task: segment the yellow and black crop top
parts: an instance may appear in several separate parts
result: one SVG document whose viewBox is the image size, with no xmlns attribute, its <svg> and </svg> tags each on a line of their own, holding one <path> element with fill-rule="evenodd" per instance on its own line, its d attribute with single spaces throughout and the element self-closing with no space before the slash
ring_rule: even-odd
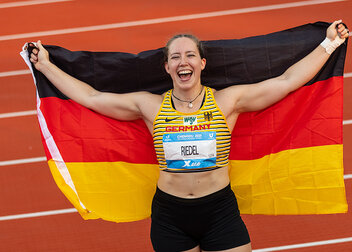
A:
<svg viewBox="0 0 352 252">
<path fill-rule="evenodd" d="M 200 109 L 193 113 L 184 113 L 176 111 L 172 105 L 172 90 L 167 91 L 164 98 L 160 109 L 154 121 L 153 136 L 154 145 L 160 169 L 165 171 L 174 172 L 186 172 L 205 171 L 214 169 L 228 165 L 228 159 L 231 141 L 231 134 L 224 116 L 216 104 L 211 88 L 205 86 L 205 99 Z"/>
</svg>

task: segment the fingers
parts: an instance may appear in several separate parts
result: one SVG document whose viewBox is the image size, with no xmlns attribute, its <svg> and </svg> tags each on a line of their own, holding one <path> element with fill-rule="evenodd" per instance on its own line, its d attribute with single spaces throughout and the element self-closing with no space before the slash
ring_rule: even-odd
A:
<svg viewBox="0 0 352 252">
<path fill-rule="evenodd" d="M 332 42 L 337 36 L 341 39 L 345 39 L 349 36 L 349 32 L 345 25 L 342 22 L 342 20 L 336 20 L 328 27 L 327 32 L 327 36 Z"/>
<path fill-rule="evenodd" d="M 38 63 L 38 57 L 32 53 L 30 56 L 30 61 L 34 64 Z"/>
<path fill-rule="evenodd" d="M 29 46 L 33 47 L 32 51 L 30 56 L 33 61 L 38 61 L 38 55 L 42 50 L 44 53 L 45 49 L 42 45 L 41 41 L 39 39 L 36 44 L 32 43 L 29 44 Z"/>
<path fill-rule="evenodd" d="M 37 55 L 39 51 L 43 50 L 44 51 L 45 49 L 42 45 L 41 41 L 39 39 L 36 44 L 32 43 L 27 44 L 31 47 L 33 47 L 32 52 L 36 55 Z"/>
<path fill-rule="evenodd" d="M 337 27 L 343 24 L 341 24 L 342 22 L 341 18 L 340 20 L 337 20 L 332 23 L 331 24 L 328 28 L 330 30 L 337 30 Z"/>
<path fill-rule="evenodd" d="M 327 28 L 326 33 L 327 37 L 331 40 L 333 41 L 337 35 L 337 25 L 338 25 L 343 21 L 341 20 L 337 20 L 335 21 Z"/>
<path fill-rule="evenodd" d="M 35 60 L 33 61 L 38 61 L 38 58 L 36 54 L 32 53 L 31 54 L 31 59 Z"/>
<path fill-rule="evenodd" d="M 29 46 L 33 47 L 32 51 L 30 55 L 30 61 L 35 64 L 36 63 L 38 62 L 38 54 L 40 50 L 39 45 L 39 43 L 38 42 L 39 42 L 41 41 L 38 41 L 36 45 L 32 43 L 29 44 Z M 42 48 L 44 47 L 41 45 L 41 42 L 40 45 L 41 49 Z M 37 46 L 39 47 L 37 47 L 35 46 Z"/>
<path fill-rule="evenodd" d="M 36 55 L 40 52 L 39 51 L 37 48 L 34 48 L 32 51 L 33 54 Z"/>
<path fill-rule="evenodd" d="M 39 40 L 35 43 L 29 43 L 28 46 L 31 47 L 30 60 L 34 65 L 36 69 L 40 71 L 45 68 L 46 65 L 50 63 L 49 55 L 48 51 L 44 48 L 40 40 Z"/>
<path fill-rule="evenodd" d="M 347 38 L 349 35 L 349 30 L 345 27 L 346 26 L 342 24 L 338 24 L 337 29 L 338 34 L 340 37 L 341 38 Z"/>
<path fill-rule="evenodd" d="M 34 55 L 37 56 L 37 55 L 39 51 L 39 50 L 34 43 L 28 43 L 28 48 L 31 48 L 31 55 L 30 56 Z"/>
<path fill-rule="evenodd" d="M 342 25 L 342 20 L 338 20 L 334 22 L 333 22 L 331 26 L 334 26 L 337 32 L 339 37 L 342 38 L 347 38 L 349 34 L 349 32 L 345 25 L 343 23 Z"/>
<path fill-rule="evenodd" d="M 37 46 L 39 49 L 40 50 L 44 49 L 44 46 L 43 48 L 42 44 L 40 40 L 37 41 Z"/>
<path fill-rule="evenodd" d="M 333 22 L 330 26 L 331 27 L 336 27 L 343 22 L 342 21 L 341 19 L 339 20 L 337 20 Z"/>
<path fill-rule="evenodd" d="M 344 30 L 339 31 L 339 36 L 345 38 L 347 38 L 349 34 L 348 35 L 348 30 L 346 29 L 342 29 Z"/>
</svg>

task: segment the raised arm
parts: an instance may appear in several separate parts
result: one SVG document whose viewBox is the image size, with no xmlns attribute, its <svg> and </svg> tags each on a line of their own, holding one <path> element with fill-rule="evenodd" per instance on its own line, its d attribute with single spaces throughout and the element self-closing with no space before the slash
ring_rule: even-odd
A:
<svg viewBox="0 0 352 252">
<path fill-rule="evenodd" d="M 248 85 L 237 85 L 221 90 L 218 95 L 225 111 L 229 114 L 236 112 L 238 113 L 250 111 L 256 111 L 261 110 L 281 100 L 291 92 L 302 86 L 314 77 L 327 61 L 331 53 L 331 45 L 336 47 L 339 45 L 348 37 L 348 31 L 345 26 L 341 24 L 341 20 L 333 22 L 328 28 L 326 35 L 328 40 L 326 41 L 334 44 L 322 44 L 321 44 L 305 57 L 290 67 L 281 75 L 277 77 L 260 82 L 260 83 Z M 229 103 L 225 104 L 221 101 L 230 101 Z"/>
<path fill-rule="evenodd" d="M 124 94 L 119 94 L 103 92 L 96 90 L 89 85 L 69 75 L 50 62 L 48 51 L 42 46 L 41 41 L 37 41 L 37 48 L 33 49 L 30 60 L 34 65 L 36 69 L 44 74 L 52 84 L 60 90 L 64 94 L 71 99 L 84 106 L 97 112 L 119 120 L 133 120 L 141 118 L 152 120 L 153 115 L 149 116 L 148 109 L 154 111 L 150 108 L 158 97 L 155 95 L 145 92 L 139 92 Z"/>
</svg>

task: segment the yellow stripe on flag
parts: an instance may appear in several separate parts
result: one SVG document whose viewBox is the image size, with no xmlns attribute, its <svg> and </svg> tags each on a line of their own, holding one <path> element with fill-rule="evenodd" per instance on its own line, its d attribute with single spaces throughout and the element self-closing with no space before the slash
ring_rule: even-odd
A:
<svg viewBox="0 0 352 252">
<path fill-rule="evenodd" d="M 59 187 L 85 220 L 86 219 L 93 219 L 102 218 L 109 221 L 122 222 L 134 221 L 144 219 L 150 216 L 151 212 L 151 201 L 156 189 L 157 180 L 159 175 L 159 169 L 157 165 L 147 164 L 134 164 L 123 162 L 88 162 L 84 163 L 80 162 L 67 162 L 66 165 L 73 180 L 80 199 L 90 212 L 88 212 L 80 206 L 78 198 L 71 188 L 66 185 L 58 172 L 54 162 L 50 159 L 49 165 L 56 182 Z"/>
<path fill-rule="evenodd" d="M 343 174 L 342 156 L 343 154 L 342 145 L 327 145 L 323 146 L 287 150 L 255 160 L 231 160 L 230 178 L 232 187 L 237 197 L 241 214 L 318 214 L 347 212 Z M 65 163 L 74 183 L 80 199 L 90 212 L 82 208 L 74 191 L 65 184 L 53 161 L 49 160 L 49 165 L 56 182 L 59 187 L 77 209 L 84 219 L 94 219 L 98 218 L 118 222 L 134 221 L 144 219 L 150 216 L 151 210 L 151 203 L 156 187 L 159 171 L 158 165 L 149 164 L 134 164 L 123 162 L 87 162 Z"/>
<path fill-rule="evenodd" d="M 87 209 L 83 208 L 78 197 L 78 196 L 74 190 L 66 183 L 59 170 L 59 169 L 54 160 L 50 159 L 48 162 L 49 167 L 53 177 L 57 185 L 63 193 L 69 200 L 78 211 L 84 219 L 96 219 L 100 216 L 96 216 L 92 213 L 87 210 Z"/>
<path fill-rule="evenodd" d="M 322 146 L 288 150 L 266 156 L 262 158 L 254 160 L 232 160 L 231 164 L 230 177 L 233 189 L 236 194 L 241 213 L 246 214 L 313 214 L 336 213 L 347 212 L 347 205 L 345 197 L 345 191 L 343 175 L 343 165 L 342 161 L 343 151 L 343 145 L 327 145 Z"/>
</svg>

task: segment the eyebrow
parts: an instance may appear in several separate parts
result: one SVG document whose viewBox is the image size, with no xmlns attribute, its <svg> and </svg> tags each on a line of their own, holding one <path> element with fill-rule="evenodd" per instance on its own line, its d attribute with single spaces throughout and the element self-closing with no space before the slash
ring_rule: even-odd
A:
<svg viewBox="0 0 352 252">
<path fill-rule="evenodd" d="M 188 53 L 196 53 L 196 51 L 191 50 L 189 51 L 184 52 L 187 54 Z M 171 54 L 170 55 L 170 56 L 175 55 L 179 55 L 182 53 L 176 52 Z"/>
</svg>

